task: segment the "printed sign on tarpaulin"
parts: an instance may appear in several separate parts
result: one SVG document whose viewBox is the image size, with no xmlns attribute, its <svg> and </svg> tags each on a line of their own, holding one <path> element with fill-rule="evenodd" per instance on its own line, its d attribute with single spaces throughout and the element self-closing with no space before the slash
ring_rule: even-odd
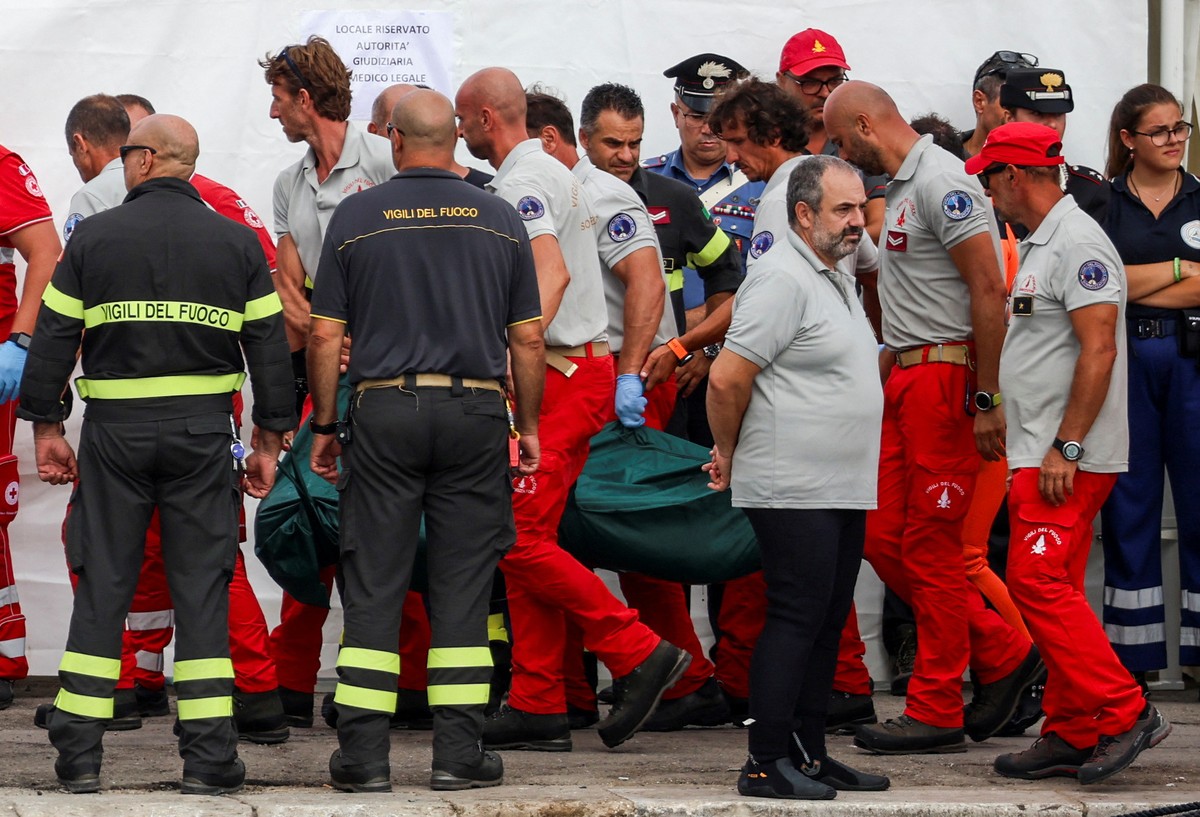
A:
<svg viewBox="0 0 1200 817">
<path fill-rule="evenodd" d="M 351 120 L 370 121 L 372 102 L 383 89 L 397 83 L 428 86 L 452 98 L 455 90 L 451 75 L 454 60 L 453 37 L 454 16 L 451 12 L 430 11 L 355 10 L 321 10 L 306 12 L 301 19 L 301 42 L 314 34 L 327 39 L 351 71 L 352 101 Z"/>
</svg>

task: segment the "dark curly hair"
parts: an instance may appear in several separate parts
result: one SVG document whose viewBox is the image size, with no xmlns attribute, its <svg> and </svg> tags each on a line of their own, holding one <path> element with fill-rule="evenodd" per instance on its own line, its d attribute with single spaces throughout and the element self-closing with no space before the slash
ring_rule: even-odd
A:
<svg viewBox="0 0 1200 817">
<path fill-rule="evenodd" d="M 747 130 L 750 140 L 759 145 L 767 145 L 778 139 L 781 148 L 792 153 L 804 152 L 811 134 L 812 122 L 809 112 L 777 85 L 752 76 L 728 84 L 717 96 L 706 120 L 713 133 L 720 137 L 725 126 L 743 123 Z"/>
<path fill-rule="evenodd" d="M 293 44 L 286 46 L 276 55 L 269 54 L 258 63 L 263 68 L 266 81 L 270 86 L 279 81 L 294 97 L 303 88 L 312 98 L 316 112 L 327 119 L 340 122 L 349 119 L 351 107 L 350 71 L 328 41 L 314 34 L 302 45 Z"/>
</svg>

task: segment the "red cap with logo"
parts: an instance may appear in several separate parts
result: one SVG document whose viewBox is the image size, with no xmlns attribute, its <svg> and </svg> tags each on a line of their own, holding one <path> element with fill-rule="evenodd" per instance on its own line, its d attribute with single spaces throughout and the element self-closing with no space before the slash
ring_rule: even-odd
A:
<svg viewBox="0 0 1200 817">
<path fill-rule="evenodd" d="M 1044 125 L 1030 122 L 1012 122 L 1000 126 L 990 131 L 980 152 L 966 161 L 964 170 L 971 175 L 977 175 L 993 165 L 1040 166 L 1054 166 L 1064 164 L 1065 160 L 1061 154 L 1062 144 L 1056 131 Z"/>
<path fill-rule="evenodd" d="M 842 47 L 832 35 L 814 28 L 809 28 L 792 36 L 785 45 L 781 55 L 779 71 L 800 77 L 817 68 L 831 66 L 849 70 Z"/>
</svg>

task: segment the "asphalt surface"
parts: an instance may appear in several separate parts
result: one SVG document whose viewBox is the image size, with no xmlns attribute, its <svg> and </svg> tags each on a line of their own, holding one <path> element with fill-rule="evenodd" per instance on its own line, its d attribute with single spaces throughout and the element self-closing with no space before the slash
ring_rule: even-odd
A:
<svg viewBox="0 0 1200 817">
<path fill-rule="evenodd" d="M 996 755 L 1026 748 L 1037 735 L 1034 727 L 1023 738 L 993 738 L 959 754 L 880 757 L 855 749 L 849 736 L 830 737 L 830 753 L 851 766 L 891 776 L 892 789 L 881 793 L 840 793 L 835 800 L 816 803 L 739 797 L 734 786 L 746 752 L 744 731 L 731 726 L 658 734 L 642 733 L 615 750 L 605 749 L 594 730 L 576 731 L 570 753 L 503 752 L 507 779 L 501 787 L 458 793 L 433 793 L 429 789 L 430 732 L 392 731 L 392 794 L 351 796 L 328 788 L 327 761 L 337 742 L 318 717 L 316 729 L 294 729 L 289 742 L 275 746 L 240 745 L 249 774 L 243 792 L 222 797 L 185 797 L 179 794 L 180 761 L 171 732 L 172 718 L 148 718 L 141 730 L 107 734 L 100 795 L 69 795 L 57 785 L 52 766 L 55 754 L 44 731 L 31 725 L 35 705 L 53 697 L 53 681 L 19 682 L 14 706 L 0 713 L 0 742 L 6 756 L 0 767 L 0 816 L 156 815 L 284 817 L 418 815 L 425 817 L 471 817 L 487 815 L 555 817 L 784 814 L 883 815 L 1023 815 L 1113 817 L 1200 800 L 1200 707 L 1195 690 L 1153 693 L 1152 699 L 1173 723 L 1173 733 L 1158 747 L 1142 754 L 1133 766 L 1108 781 L 1086 787 L 1064 778 L 1033 782 L 1002 779 L 990 769 Z M 881 718 L 900 714 L 903 700 L 878 692 L 874 702 Z"/>
</svg>

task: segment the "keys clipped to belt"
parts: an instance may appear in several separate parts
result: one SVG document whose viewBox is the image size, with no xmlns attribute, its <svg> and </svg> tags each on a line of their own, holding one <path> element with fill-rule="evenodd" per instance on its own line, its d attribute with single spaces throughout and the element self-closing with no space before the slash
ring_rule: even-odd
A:
<svg viewBox="0 0 1200 817">
<path fill-rule="evenodd" d="M 243 443 L 239 438 L 236 424 L 232 415 L 230 415 L 231 431 L 233 438 L 230 447 L 231 455 L 233 462 L 233 469 L 236 471 L 244 471 L 246 450 Z"/>
<path fill-rule="evenodd" d="M 509 467 L 514 469 L 518 467 L 520 462 L 520 453 L 519 446 L 520 434 L 515 427 L 515 420 L 512 408 L 512 404 L 509 397 L 506 393 L 504 398 L 509 429 Z"/>
</svg>

